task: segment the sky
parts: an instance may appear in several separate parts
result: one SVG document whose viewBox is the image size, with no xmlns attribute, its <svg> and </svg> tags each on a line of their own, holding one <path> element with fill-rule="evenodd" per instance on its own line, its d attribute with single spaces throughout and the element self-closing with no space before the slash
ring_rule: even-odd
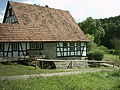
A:
<svg viewBox="0 0 120 90">
<path fill-rule="evenodd" d="M 94 19 L 105 18 L 112 17 L 120 15 L 120 0 L 9 0 L 10 1 L 20 2 L 25 3 L 34 4 L 42 6 L 48 5 L 51 8 L 61 9 L 64 10 L 68 10 L 71 14 L 75 20 L 77 22 L 81 22 L 87 18 L 88 17 L 93 17 Z M 0 1 L 0 22 L 2 22 L 3 18 L 7 3 L 8 0 L 1 0 Z"/>
</svg>

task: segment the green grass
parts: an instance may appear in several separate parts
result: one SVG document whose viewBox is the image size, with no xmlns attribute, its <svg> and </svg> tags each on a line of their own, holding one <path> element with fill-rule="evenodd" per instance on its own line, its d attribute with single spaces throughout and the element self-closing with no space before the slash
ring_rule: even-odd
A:
<svg viewBox="0 0 120 90">
<path fill-rule="evenodd" d="M 0 64 L 0 76 L 7 76 L 18 75 L 22 75 L 35 74 L 49 73 L 60 72 L 69 71 L 71 70 L 65 70 L 63 69 L 64 70 L 60 69 L 62 70 L 58 69 L 43 69 L 39 68 L 35 69 L 36 68 L 32 66 L 28 66 L 17 64 L 12 64 L 8 65 Z"/>
<path fill-rule="evenodd" d="M 103 60 L 116 60 L 116 55 L 109 54 L 105 54 Z"/>
<path fill-rule="evenodd" d="M 93 73 L 87 73 L 76 75 L 61 76 L 57 77 L 50 77 L 44 78 L 42 77 L 32 78 L 25 80 L 15 80 L 7 81 L 9 80 L 0 81 L 0 89 L 3 90 L 120 90 L 120 70 L 118 71 L 112 71 L 110 72 L 106 71 L 105 73 L 105 71 Z"/>
</svg>

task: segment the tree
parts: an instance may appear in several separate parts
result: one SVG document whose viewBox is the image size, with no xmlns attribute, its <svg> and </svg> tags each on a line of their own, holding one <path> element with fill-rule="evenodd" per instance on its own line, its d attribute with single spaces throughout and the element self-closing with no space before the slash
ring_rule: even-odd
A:
<svg viewBox="0 0 120 90">
<path fill-rule="evenodd" d="M 100 19 L 99 19 L 103 28 L 104 28 L 105 32 L 105 36 L 102 38 L 101 39 L 101 45 L 103 45 L 110 49 L 114 49 L 114 45 L 112 44 L 111 43 L 111 39 L 116 38 L 120 38 L 120 15 L 118 16 L 108 18 Z"/>
<path fill-rule="evenodd" d="M 86 34 L 87 38 L 92 41 L 87 44 L 88 48 L 88 52 L 90 51 L 94 51 L 97 47 L 97 45 L 98 44 L 94 43 L 94 36 L 90 35 L 91 34 Z"/>
<path fill-rule="evenodd" d="M 114 37 L 111 41 L 114 46 L 115 50 L 116 58 L 116 60 L 118 55 L 119 57 L 119 61 L 120 59 L 120 39 L 115 38 Z"/>
<path fill-rule="evenodd" d="M 96 42 L 95 44 L 94 41 L 94 37 L 92 35 L 86 34 L 86 37 L 90 40 L 92 41 L 87 44 L 88 50 L 87 48 L 88 52 L 94 52 L 99 51 L 103 53 L 104 54 L 108 54 L 109 53 L 109 49 L 105 48 L 107 47 L 101 46 L 97 46 Z"/>
<path fill-rule="evenodd" d="M 100 20 L 96 20 L 91 17 L 88 18 L 84 21 L 78 24 L 82 29 L 85 33 L 85 34 L 89 34 L 94 36 L 95 37 L 94 42 L 98 45 L 100 45 L 101 41 L 101 38 L 104 37 L 105 33 L 105 32 L 101 25 Z"/>
</svg>

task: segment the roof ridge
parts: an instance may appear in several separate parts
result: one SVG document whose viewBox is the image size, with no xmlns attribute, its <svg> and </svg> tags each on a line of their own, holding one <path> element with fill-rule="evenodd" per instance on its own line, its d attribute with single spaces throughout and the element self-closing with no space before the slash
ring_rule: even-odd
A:
<svg viewBox="0 0 120 90">
<path fill-rule="evenodd" d="M 13 2 L 11 3 L 17 3 L 21 4 L 34 6 L 39 7 L 52 9 L 57 10 L 68 12 L 70 11 L 67 10 L 58 9 L 54 8 L 48 7 L 38 5 L 34 4 L 36 5 L 32 4 L 31 4 L 20 2 L 8 1 L 9 3 Z"/>
</svg>

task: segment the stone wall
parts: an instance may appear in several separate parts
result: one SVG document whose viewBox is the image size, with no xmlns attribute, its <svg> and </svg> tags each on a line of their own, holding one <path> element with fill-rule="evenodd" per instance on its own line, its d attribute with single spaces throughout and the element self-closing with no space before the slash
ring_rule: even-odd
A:
<svg viewBox="0 0 120 90">
<path fill-rule="evenodd" d="M 54 60 L 54 63 L 57 69 L 61 69 L 74 68 L 87 68 L 88 67 L 88 63 L 87 62 L 79 61 L 63 61 L 55 62 Z"/>
</svg>

